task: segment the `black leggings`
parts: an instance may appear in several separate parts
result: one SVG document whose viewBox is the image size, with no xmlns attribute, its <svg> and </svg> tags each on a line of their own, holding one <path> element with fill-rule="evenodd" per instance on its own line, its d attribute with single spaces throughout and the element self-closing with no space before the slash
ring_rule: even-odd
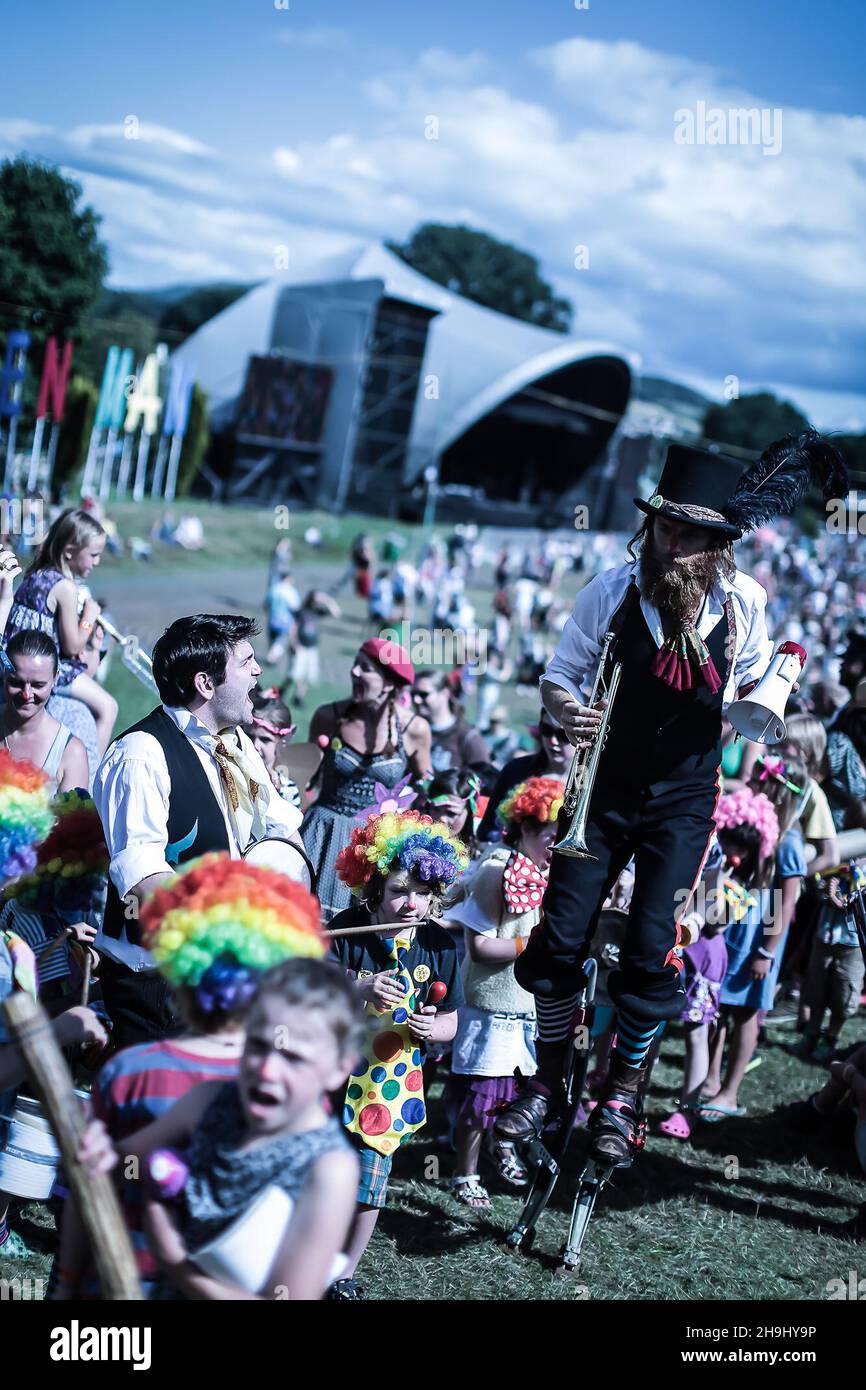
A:
<svg viewBox="0 0 866 1390">
<path fill-rule="evenodd" d="M 554 853 L 543 908 L 541 935 L 547 953 L 576 971 L 586 957 L 604 901 L 620 873 L 634 855 L 635 885 L 620 959 L 619 990 L 656 1003 L 668 1000 L 677 992 L 679 971 L 670 955 L 676 943 L 676 924 L 684 912 L 703 863 L 714 827 L 713 814 L 718 794 L 714 785 L 708 789 L 674 790 L 653 797 L 635 792 L 617 795 L 607 788 L 593 802 L 586 832 L 587 847 L 595 859 L 576 859 Z M 521 984 L 531 989 L 521 969 Z M 572 991 L 579 982 L 573 977 Z"/>
</svg>

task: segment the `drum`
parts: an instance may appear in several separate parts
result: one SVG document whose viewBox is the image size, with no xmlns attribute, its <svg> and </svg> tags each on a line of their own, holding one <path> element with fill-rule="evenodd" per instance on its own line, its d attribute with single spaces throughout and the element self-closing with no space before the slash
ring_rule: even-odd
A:
<svg viewBox="0 0 866 1390">
<path fill-rule="evenodd" d="M 279 1252 L 294 1210 L 294 1201 L 280 1188 L 273 1184 L 260 1192 L 258 1196 L 223 1232 L 189 1257 L 205 1273 L 214 1278 L 236 1285 L 251 1293 L 266 1292 L 269 1296 L 273 1291 L 264 1288 Z M 348 1258 L 338 1253 L 331 1268 L 329 1284 L 343 1277 L 348 1265 Z"/>
<path fill-rule="evenodd" d="M 51 1194 L 60 1161 L 60 1152 L 49 1121 L 39 1101 L 24 1095 L 18 1097 L 9 1119 L 5 1142 L 0 1143 L 0 1190 L 21 1198 L 39 1201 L 45 1201 Z M 75 1093 L 79 1100 L 89 1103 L 90 1098 L 87 1092 L 77 1089 Z"/>
<path fill-rule="evenodd" d="M 250 845 L 242 856 L 252 865 L 281 873 L 304 887 L 311 893 L 315 894 L 316 880 L 315 870 L 309 857 L 295 844 L 282 837 L 267 837 Z"/>
</svg>

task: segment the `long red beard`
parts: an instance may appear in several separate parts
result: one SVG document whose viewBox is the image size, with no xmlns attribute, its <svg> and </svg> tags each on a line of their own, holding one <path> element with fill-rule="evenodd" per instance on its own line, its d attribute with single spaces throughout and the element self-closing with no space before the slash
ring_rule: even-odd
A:
<svg viewBox="0 0 866 1390">
<path fill-rule="evenodd" d="M 717 549 L 700 552 L 694 555 L 662 561 L 653 553 L 651 539 L 646 537 L 640 551 L 642 586 L 645 595 L 656 608 L 671 615 L 679 623 L 692 623 L 696 620 L 705 596 L 722 571 L 723 553 Z"/>
</svg>

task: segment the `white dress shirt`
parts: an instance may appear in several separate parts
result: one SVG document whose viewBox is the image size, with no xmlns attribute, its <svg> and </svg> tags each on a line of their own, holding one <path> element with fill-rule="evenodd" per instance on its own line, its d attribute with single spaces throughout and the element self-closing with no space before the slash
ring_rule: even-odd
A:
<svg viewBox="0 0 866 1390">
<path fill-rule="evenodd" d="M 150 734 L 136 730 L 114 741 L 104 756 L 94 779 L 93 798 L 103 827 L 110 856 L 109 876 L 121 897 L 151 874 L 176 872 L 176 867 L 167 862 L 165 853 L 168 843 L 168 813 L 171 784 L 162 745 Z M 223 812 L 231 857 L 238 858 L 247 845 L 239 845 L 231 809 L 213 752 L 216 737 L 186 708 L 162 707 L 193 746 L 216 799 Z M 278 796 L 260 755 L 245 734 L 239 730 L 239 739 L 243 752 L 260 771 L 253 836 L 256 840 L 267 834 L 285 837 L 297 831 L 302 821 L 301 811 Z"/>
<path fill-rule="evenodd" d="M 579 703 L 586 704 L 590 694 L 604 635 L 634 575 L 640 588 L 640 561 L 636 560 L 605 571 L 593 578 L 579 593 L 554 654 L 541 679 L 565 690 Z M 740 686 L 747 681 L 761 678 L 773 654 L 773 645 L 767 633 L 765 614 L 767 595 L 760 583 L 738 570 L 731 581 L 720 576 L 707 595 L 696 623 L 696 630 L 704 641 L 724 617 L 724 604 L 729 595 L 732 600 L 736 636 L 734 656 L 723 695 L 723 709 L 732 703 Z M 657 647 L 661 647 L 665 639 L 660 615 L 656 607 L 642 594 L 640 602 L 641 609 Z"/>
</svg>

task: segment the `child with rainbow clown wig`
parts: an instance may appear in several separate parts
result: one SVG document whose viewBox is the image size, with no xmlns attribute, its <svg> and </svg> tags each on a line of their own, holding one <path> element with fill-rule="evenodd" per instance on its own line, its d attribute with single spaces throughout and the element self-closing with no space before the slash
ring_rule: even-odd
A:
<svg viewBox="0 0 866 1390">
<path fill-rule="evenodd" d="M 36 869 L 38 848 L 51 832 L 55 822 L 55 813 L 50 804 L 50 784 L 46 774 L 28 762 L 15 759 L 7 750 L 0 750 L 0 887 L 7 886 Z M 17 989 L 36 996 L 39 985 L 37 965 L 32 949 L 14 929 L 0 931 L 0 1004 Z M 8 1120 L 14 1106 L 18 1087 L 25 1079 L 25 1068 L 20 1050 L 9 1041 L 0 1011 L 0 1148 L 6 1143 Z M 103 1046 L 108 1038 L 95 1012 L 84 1006 L 75 1006 L 60 1014 L 51 1026 L 59 1047 L 72 1047 L 87 1043 Z M 0 1191 L 0 1253 L 20 1257 L 32 1254 L 7 1225 L 8 1198 Z"/>
<path fill-rule="evenodd" d="M 425 1043 L 448 1043 L 454 1036 L 463 993 L 454 938 L 436 921 L 444 894 L 454 886 L 470 860 L 465 846 L 446 825 L 412 809 L 373 815 L 356 827 L 336 862 L 336 873 L 355 895 L 356 903 L 329 922 L 330 930 L 392 923 L 394 931 L 335 937 L 331 953 L 354 980 L 367 1012 L 370 1032 L 365 1056 L 349 1079 L 342 1118 L 362 1161 L 356 1215 L 348 1252 L 351 1268 L 335 1290 L 338 1298 L 355 1299 L 364 1296 L 352 1276 L 371 1238 L 380 1211 L 385 1205 L 394 1151 L 426 1122 L 422 1068 Z M 445 986 L 445 996 L 437 1005 L 426 1001 L 433 983 Z"/>
<path fill-rule="evenodd" d="M 108 1119 L 120 1158 L 137 1157 L 143 1182 L 121 1184 L 145 1288 L 152 1288 L 160 1272 L 175 1296 L 213 1300 L 246 1298 L 320 1298 L 351 1220 L 357 1183 L 357 1164 L 338 1121 L 329 1115 L 324 1095 L 344 1081 L 365 1035 L 359 1003 L 340 972 L 325 962 L 317 902 L 302 887 L 279 874 L 218 854 L 194 862 L 146 902 L 141 919 L 143 939 L 174 989 L 191 1036 L 125 1050 L 102 1070 L 96 1108 Z M 277 1232 L 272 1265 L 264 1284 L 255 1291 L 206 1274 L 196 1263 L 196 1252 L 222 1234 L 272 1185 L 281 1188 L 296 1206 L 281 1240 Z M 73 1297 L 72 1242 L 64 1229 L 60 1297 Z"/>
<path fill-rule="evenodd" d="M 466 1007 L 461 1013 L 452 1053 L 452 1072 L 462 1094 L 456 1129 L 457 1166 L 451 1186 L 458 1200 L 475 1209 L 489 1206 L 489 1194 L 480 1183 L 478 1168 L 483 1135 L 489 1133 L 491 1157 L 500 1175 L 512 1186 L 523 1187 L 528 1178 L 513 1145 L 492 1135 L 495 1112 L 519 1093 L 515 1073 L 525 1077 L 536 1074 L 534 1041 L 536 1022 L 534 997 L 520 987 L 514 976 L 514 963 L 538 922 L 565 788 L 562 780 L 537 776 L 517 785 L 498 807 L 497 818 L 504 831 L 505 845 L 483 860 L 473 875 L 465 898 L 447 910 L 448 926 L 463 925 L 466 949 L 462 970 Z"/>
</svg>

